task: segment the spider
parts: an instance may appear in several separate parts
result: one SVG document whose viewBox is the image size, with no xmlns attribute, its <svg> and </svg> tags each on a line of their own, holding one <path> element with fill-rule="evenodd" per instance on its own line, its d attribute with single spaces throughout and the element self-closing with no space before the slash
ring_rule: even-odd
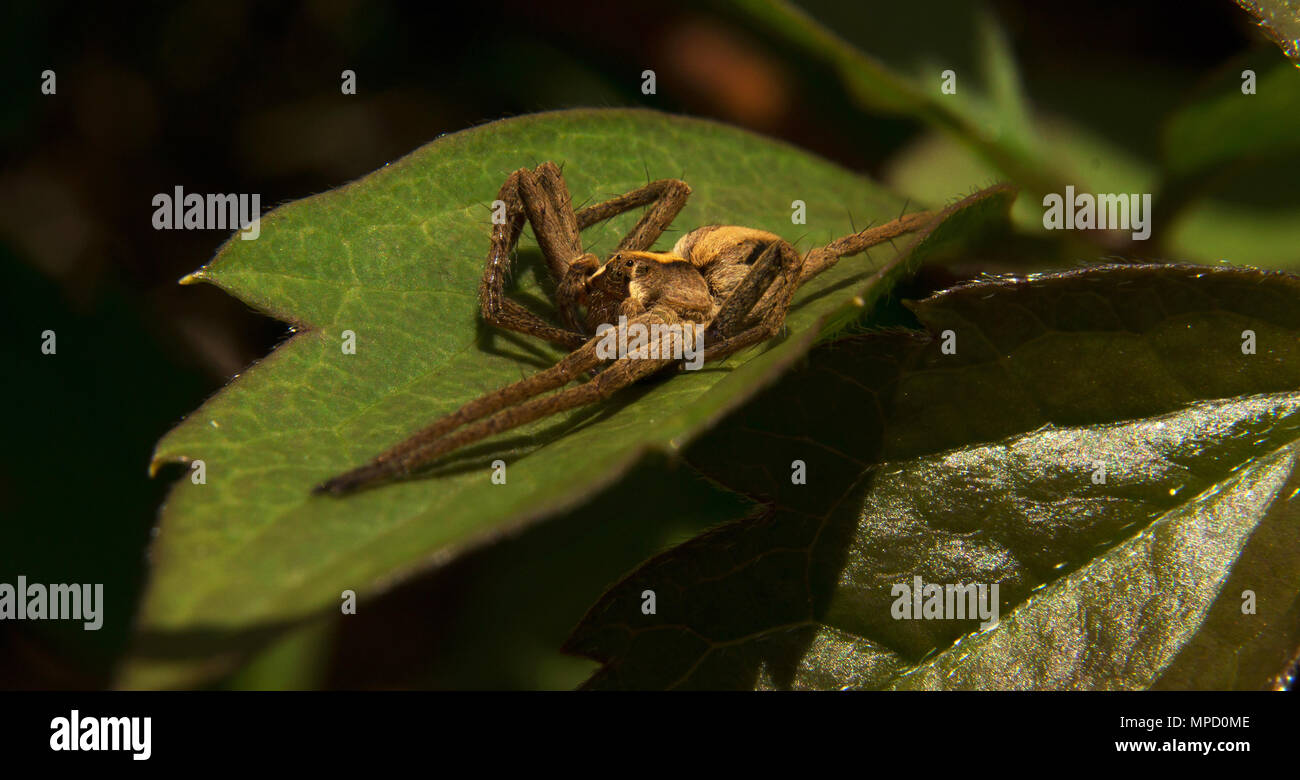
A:
<svg viewBox="0 0 1300 780">
<path fill-rule="evenodd" d="M 703 360 L 715 361 L 775 336 L 781 330 L 795 289 L 841 259 L 924 226 L 935 215 L 922 211 L 840 238 L 803 255 L 775 233 L 739 226 L 707 225 L 684 234 L 669 252 L 649 251 L 685 205 L 691 189 L 683 180 L 663 179 L 575 212 L 559 165 L 546 161 L 533 169 L 521 168 L 508 176 L 497 197 L 505 206 L 505 219 L 494 227 L 479 296 L 485 322 L 551 342 L 570 352 L 552 367 L 465 404 L 357 468 L 323 482 L 312 491 L 337 496 L 396 479 L 468 444 L 547 416 L 597 402 L 676 363 L 692 332 L 702 333 Z M 530 223 L 555 287 L 555 302 L 562 325 L 558 328 L 504 295 L 504 286 L 525 220 Z M 604 264 L 581 246 L 580 231 L 631 209 L 649 207 Z M 612 359 L 600 350 L 602 325 L 616 320 L 630 332 L 640 324 L 661 343 Z M 590 374 L 591 378 L 569 389 L 564 386 Z"/>
</svg>

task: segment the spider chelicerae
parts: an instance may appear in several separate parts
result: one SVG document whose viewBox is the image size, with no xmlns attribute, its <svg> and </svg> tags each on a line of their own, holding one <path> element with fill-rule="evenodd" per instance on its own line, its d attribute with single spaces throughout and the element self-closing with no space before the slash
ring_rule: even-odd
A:
<svg viewBox="0 0 1300 780">
<path fill-rule="evenodd" d="M 506 217 L 494 226 L 480 291 L 481 314 L 489 324 L 549 341 L 571 351 L 552 367 L 465 404 L 361 466 L 317 485 L 313 492 L 341 495 L 400 477 L 468 444 L 547 416 L 601 401 L 639 380 L 678 364 L 685 348 L 703 347 L 703 361 L 715 361 L 777 335 L 783 324 L 794 292 L 803 284 L 841 259 L 924 226 L 935 216 L 931 212 L 912 213 L 885 224 L 842 237 L 804 255 L 775 233 L 739 226 L 709 225 L 685 233 L 668 253 L 649 251 L 687 202 L 691 189 L 683 180 L 663 179 L 575 212 L 560 166 L 546 161 L 534 169 L 520 169 L 509 175 L 498 194 Z M 555 301 L 561 325 L 551 324 L 505 295 L 504 287 L 525 219 L 531 226 L 555 287 Z M 641 206 L 649 208 L 604 263 L 581 247 L 580 232 L 592 225 Z M 617 322 L 626 332 L 641 327 L 662 343 L 612 358 L 602 349 L 605 327 Z M 594 372 L 592 377 L 569 389 L 565 386 Z M 702 344 L 689 343 L 702 328 Z"/>
</svg>

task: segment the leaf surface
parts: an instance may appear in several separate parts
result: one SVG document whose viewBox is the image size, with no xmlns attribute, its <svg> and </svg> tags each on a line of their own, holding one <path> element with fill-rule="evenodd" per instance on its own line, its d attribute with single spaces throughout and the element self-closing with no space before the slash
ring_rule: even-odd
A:
<svg viewBox="0 0 1300 780">
<path fill-rule="evenodd" d="M 961 286 L 913 306 L 931 336 L 899 332 L 843 339 L 813 352 L 805 369 L 790 374 L 686 451 L 687 460 L 722 484 L 767 503 L 767 511 L 697 538 L 648 562 L 608 593 L 571 636 L 567 649 L 605 663 L 588 685 L 599 688 L 1036 688 L 1261 687 L 1273 684 L 1295 655 L 1300 605 L 1300 526 L 1295 522 L 1300 440 L 1300 281 L 1290 275 L 1194 266 L 1103 266 L 1075 272 Z M 925 585 L 998 585 L 998 623 L 949 612 L 943 619 L 917 619 L 894 610 L 917 576 Z M 640 610 L 647 589 L 658 594 L 653 616 Z M 1242 350 L 1245 330 L 1254 331 L 1256 352 Z M 1254 593 L 1255 612 L 1242 614 L 1245 591 Z M 792 478 L 801 461 L 807 484 Z"/>
<path fill-rule="evenodd" d="M 1161 189 L 1162 208 L 1172 215 L 1171 237 L 1166 246 L 1179 257 L 1202 262 L 1219 261 L 1290 270 L 1300 269 L 1300 193 L 1294 184 L 1300 173 L 1300 70 L 1268 48 L 1254 51 L 1223 68 L 1165 123 L 1161 139 L 1167 182 Z"/>
<path fill-rule="evenodd" d="M 153 463 L 205 461 L 206 484 L 182 479 L 165 504 L 134 660 L 122 680 L 128 687 L 182 684 L 219 650 L 237 648 L 336 604 L 345 589 L 366 594 L 580 502 L 617 478 L 649 451 L 672 452 L 771 379 L 822 331 L 822 317 L 853 298 L 874 299 L 908 270 L 891 246 L 842 262 L 801 289 L 788 320 L 788 337 L 733 357 L 728 363 L 626 391 L 606 404 L 547 420 L 471 449 L 426 477 L 339 499 L 307 495 L 312 485 L 362 462 L 462 403 L 551 364 L 559 353 L 528 339 L 495 332 L 479 323 L 477 293 L 490 231 L 490 203 L 508 172 L 546 160 L 562 163 L 576 203 L 592 202 L 636 188 L 648 178 L 685 177 L 695 192 L 675 224 L 678 230 L 719 222 L 759 227 L 790 237 L 803 250 L 850 232 L 853 225 L 896 218 L 905 203 L 873 183 L 790 147 L 717 124 L 641 111 L 583 111 L 525 116 L 446 136 L 354 183 L 277 209 L 263 217 L 259 239 L 227 241 L 212 263 L 186 279 L 217 284 L 251 305 L 297 325 L 301 331 L 196 411 L 159 443 Z M 528 238 L 523 241 L 513 297 L 548 314 L 539 253 Z M 610 251 L 638 216 L 635 212 L 589 230 L 583 238 L 598 255 Z M 507 484 L 492 485 L 490 463 L 499 458 L 507 462 Z M 807 225 L 790 225 L 794 199 L 806 202 Z M 341 350 L 345 330 L 355 334 L 356 354 Z"/>
<path fill-rule="evenodd" d="M 992 16 L 980 5 L 955 0 L 912 8 L 896 7 L 881 15 L 850 13 L 848 5 L 825 2 L 797 5 L 779 0 L 745 0 L 730 7 L 731 14 L 798 55 L 798 62 L 820 63 L 836 74 L 855 106 L 873 113 L 911 117 L 951 136 L 1002 172 L 1002 176 L 1029 190 L 1056 191 L 1066 181 L 1047 148 L 1042 146 L 1018 77 L 1009 41 Z M 934 18 L 949 20 L 942 31 L 935 29 Z"/>
</svg>

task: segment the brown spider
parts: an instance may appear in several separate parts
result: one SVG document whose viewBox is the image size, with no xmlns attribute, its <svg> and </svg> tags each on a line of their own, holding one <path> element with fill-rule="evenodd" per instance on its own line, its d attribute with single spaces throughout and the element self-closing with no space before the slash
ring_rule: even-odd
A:
<svg viewBox="0 0 1300 780">
<path fill-rule="evenodd" d="M 933 213 L 916 213 L 836 240 L 801 257 L 792 245 L 773 233 L 745 227 L 709 225 L 683 235 L 670 252 L 648 251 L 685 205 L 691 188 L 682 180 L 664 179 L 575 212 L 559 166 L 547 161 L 533 170 L 520 169 L 508 176 L 497 197 L 505 204 L 505 221 L 494 228 L 480 291 L 481 313 L 488 323 L 560 344 L 571 352 L 552 367 L 467 403 L 359 467 L 320 484 L 313 492 L 340 495 L 402 476 L 450 452 L 484 438 L 557 413 L 596 402 L 675 363 L 702 329 L 703 360 L 716 361 L 779 333 L 795 290 L 845 257 L 926 225 Z M 564 327 L 554 326 L 504 295 L 504 285 L 525 219 L 530 223 L 556 288 L 555 300 Z M 597 223 L 643 205 L 650 206 L 604 264 L 581 247 L 579 232 Z M 613 359 L 601 349 L 606 325 L 616 322 L 628 333 L 643 325 L 653 341 Z M 560 389 L 593 371 L 595 376 L 573 388 Z"/>
</svg>

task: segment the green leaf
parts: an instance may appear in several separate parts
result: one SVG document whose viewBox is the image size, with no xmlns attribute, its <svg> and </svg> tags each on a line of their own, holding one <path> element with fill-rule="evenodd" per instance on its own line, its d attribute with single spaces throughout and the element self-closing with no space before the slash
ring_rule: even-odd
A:
<svg viewBox="0 0 1300 780">
<path fill-rule="evenodd" d="M 652 456 L 622 479 L 575 510 L 550 519 L 414 579 L 364 605 L 355 616 L 326 615 L 303 630 L 289 631 L 221 684 L 223 688 L 243 689 L 292 688 L 517 690 L 572 690 L 595 670 L 592 662 L 559 653 L 561 644 L 588 607 L 618 578 L 651 556 L 708 530 L 723 518 L 741 516 L 752 507 L 739 495 L 711 484 L 673 458 Z M 313 671 L 331 670 L 329 679 L 313 679 Z"/>
<path fill-rule="evenodd" d="M 1260 202 L 1261 188 L 1255 188 L 1250 199 L 1244 200 L 1223 194 L 1206 198 L 1188 206 L 1174 219 L 1165 247 L 1171 255 L 1205 263 L 1223 262 L 1290 271 L 1300 270 L 1300 193 L 1293 189 L 1272 202 Z M 1249 189 L 1278 174 L 1277 169 L 1245 178 L 1236 190 Z M 1300 174 L 1300 165 L 1293 163 L 1287 167 Z"/>
<path fill-rule="evenodd" d="M 1185 177 L 1251 161 L 1275 159 L 1300 152 L 1300 71 L 1270 49 L 1254 52 L 1227 66 L 1199 90 L 1197 97 L 1170 117 L 1163 130 L 1162 143 L 1165 166 L 1174 176 Z M 1252 90 L 1244 91 L 1247 70 L 1253 75 Z"/>
<path fill-rule="evenodd" d="M 260 239 L 227 241 L 213 262 L 189 278 L 217 284 L 250 304 L 298 326 L 298 334 L 200 408 L 159 443 L 153 463 L 205 461 L 206 485 L 182 479 L 165 504 L 136 651 L 121 684 L 146 687 L 179 684 L 229 663 L 230 655 L 339 602 L 343 589 L 365 595 L 587 499 L 651 451 L 673 452 L 795 360 L 821 331 L 822 317 L 851 298 L 875 298 L 908 270 L 889 248 L 842 262 L 800 291 L 788 320 L 790 337 L 734 357 L 727 363 L 626 392 L 606 405 L 546 421 L 475 449 L 430 477 L 338 499 L 308 496 L 311 486 L 365 460 L 446 412 L 556 360 L 555 350 L 481 326 L 476 296 L 490 225 L 489 204 L 509 171 L 546 160 L 561 162 L 577 203 L 614 196 L 654 178 L 685 176 L 695 193 L 676 223 L 679 230 L 720 221 L 762 228 L 797 238 L 803 250 L 852 231 L 852 223 L 883 222 L 898 216 L 904 202 L 875 184 L 790 147 L 717 124 L 648 112 L 583 110 L 522 117 L 447 136 L 348 186 L 278 208 L 262 219 Z M 548 312 L 535 244 L 523 242 L 515 298 Z M 639 215 L 631 214 L 583 234 L 594 252 L 608 252 Z M 498 457 L 508 462 L 507 485 L 492 485 L 488 465 Z M 791 201 L 804 200 L 809 224 L 791 226 Z M 356 355 L 341 353 L 341 332 L 356 333 Z"/>
<path fill-rule="evenodd" d="M 1226 67 L 1199 91 L 1198 97 L 1168 119 L 1162 138 L 1167 180 L 1161 188 L 1161 209 L 1170 223 L 1167 250 L 1179 257 L 1202 262 L 1227 262 L 1290 270 L 1300 269 L 1300 193 L 1294 185 L 1300 169 L 1300 71 L 1270 48 L 1251 53 Z M 1243 93 L 1245 72 L 1254 73 L 1253 92 Z"/>
<path fill-rule="evenodd" d="M 991 15 L 981 5 L 962 2 L 891 7 L 880 14 L 849 13 L 843 4 L 818 3 L 806 10 L 780 0 L 745 0 L 735 4 L 735 15 L 774 40 L 794 49 L 802 61 L 824 64 L 837 74 L 851 98 L 866 111 L 913 117 L 953 137 L 994 166 L 1006 178 L 1035 191 L 1058 191 L 1066 180 L 1041 144 L 1020 84 L 1009 42 Z M 936 16 L 950 21 L 943 28 L 951 32 L 952 40 L 926 47 L 940 32 L 933 27 Z M 944 70 L 957 72 L 958 87 L 952 94 L 941 91 Z M 959 63 L 951 60 L 951 52 L 967 48 L 973 40 L 975 49 Z M 893 55 L 887 59 L 879 54 L 881 50 Z"/>
<path fill-rule="evenodd" d="M 1043 142 L 1052 148 L 1054 157 L 1079 192 L 1112 192 L 1116 193 L 1151 192 L 1157 183 L 1157 174 L 1150 165 L 1079 126 L 1062 121 L 1044 123 Z M 922 203 L 943 202 L 945 186 L 968 187 L 985 186 L 997 176 L 996 169 L 966 147 L 943 134 L 930 132 L 894 156 L 883 177 L 890 186 Z M 1043 227 L 1044 207 L 1040 199 L 1029 197 L 1018 200 L 1013 215 L 1017 228 L 1029 233 L 1047 234 Z M 1058 230 L 1056 237 L 1101 240 L 1106 231 L 1078 231 L 1063 237 Z"/>
<path fill-rule="evenodd" d="M 605 663 L 588 685 L 599 688 L 725 687 L 898 688 L 1257 688 L 1275 683 L 1300 645 L 1300 535 L 1295 498 L 1300 490 L 1300 280 L 1289 275 L 1191 266 L 1104 266 L 1076 272 L 967 285 L 913 306 L 930 335 L 896 332 L 841 340 L 812 352 L 806 368 L 788 375 L 687 450 L 686 459 L 718 482 L 768 504 L 763 515 L 720 528 L 653 559 L 611 590 L 572 635 L 566 649 Z M 893 588 L 919 576 L 925 584 L 998 584 L 1001 622 L 980 631 L 980 619 L 895 620 Z M 640 609 L 646 589 L 657 593 L 656 615 Z M 792 481 L 793 462 L 803 461 L 807 484 Z M 1241 613 L 1245 590 L 1255 593 L 1255 613 Z M 1256 353 L 1242 351 L 1245 330 L 1254 331 Z"/>
<path fill-rule="evenodd" d="M 360 676 L 361 687 L 496 690 L 572 690 L 595 671 L 593 662 L 560 653 L 562 642 L 587 609 L 619 578 L 648 558 L 708 530 L 726 518 L 744 516 L 752 507 L 750 502 L 701 478 L 674 458 L 653 457 L 580 508 L 526 528 L 522 533 L 469 555 L 403 588 L 388 610 L 382 604 L 366 608 L 361 623 L 346 622 L 346 628 L 357 635 L 355 643 L 365 647 L 386 627 L 410 618 L 410 604 L 436 605 L 446 617 L 411 630 L 401 656 L 419 660 L 402 677 L 399 670 L 366 668 L 365 664 L 347 664 L 349 674 Z M 356 688 L 350 678 L 343 685 Z"/>
</svg>

